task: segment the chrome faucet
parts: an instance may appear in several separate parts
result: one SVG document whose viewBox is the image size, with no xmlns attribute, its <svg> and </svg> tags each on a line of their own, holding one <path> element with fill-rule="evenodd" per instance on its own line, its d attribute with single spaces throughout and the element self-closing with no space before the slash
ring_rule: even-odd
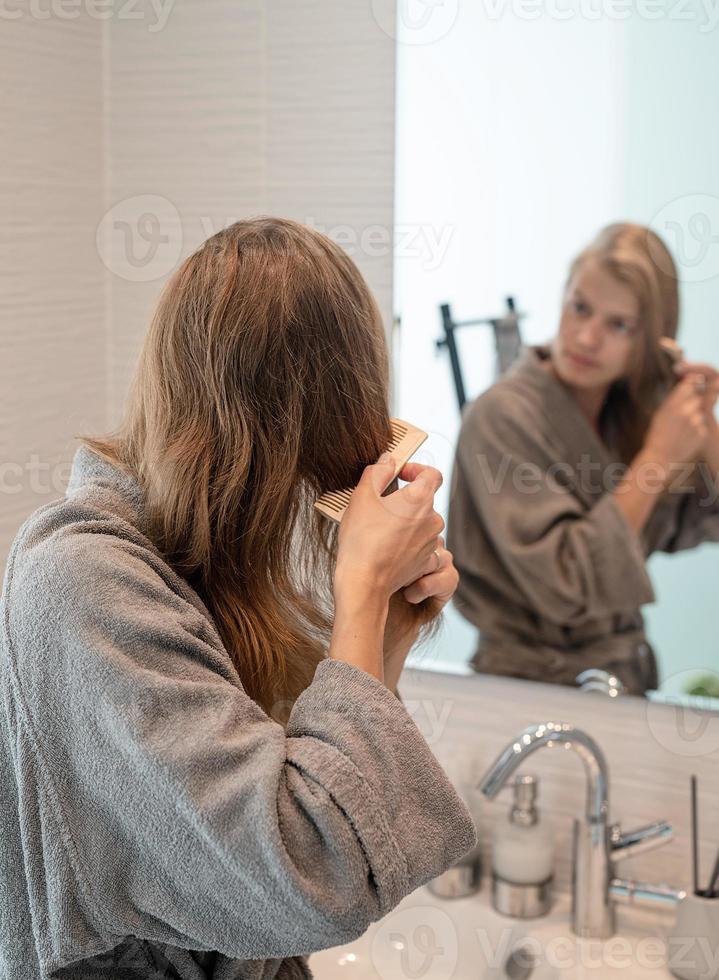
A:
<svg viewBox="0 0 719 980">
<path fill-rule="evenodd" d="M 626 687 L 618 677 L 606 671 L 595 668 L 589 668 L 584 670 L 576 676 L 575 680 L 582 692 L 599 692 L 613 698 L 626 694 Z"/>
<path fill-rule="evenodd" d="M 599 746 L 587 733 L 568 724 L 551 721 L 530 726 L 509 743 L 489 768 L 478 787 L 490 800 L 495 797 L 526 758 L 540 748 L 559 746 L 576 752 L 582 760 L 587 777 L 586 809 L 583 819 L 574 821 L 572 872 L 572 930 L 577 936 L 606 939 L 614 934 L 616 927 L 615 907 L 618 902 L 672 905 L 683 899 L 685 893 L 664 885 L 657 886 L 615 878 L 613 862 L 664 844 L 672 838 L 672 828 L 665 820 L 623 835 L 618 826 L 609 824 L 609 792 L 607 763 Z"/>
</svg>

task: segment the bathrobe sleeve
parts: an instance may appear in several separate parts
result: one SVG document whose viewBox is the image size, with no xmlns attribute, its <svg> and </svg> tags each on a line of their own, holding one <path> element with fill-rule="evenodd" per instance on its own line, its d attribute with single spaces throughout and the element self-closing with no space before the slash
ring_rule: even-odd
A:
<svg viewBox="0 0 719 980">
<path fill-rule="evenodd" d="M 479 576 L 503 597 L 508 609 L 518 604 L 559 626 L 575 626 L 608 614 L 631 611 L 655 598 L 647 573 L 640 541 L 609 492 L 597 497 L 588 507 L 573 490 L 571 471 L 542 419 L 533 414 L 523 400 L 492 388 L 468 407 L 464 414 L 454 462 L 448 525 L 448 543 L 458 569 L 470 583 L 463 593 L 463 606 L 472 607 L 471 582 Z"/>
<path fill-rule="evenodd" d="M 314 679 L 294 703 L 286 729 L 269 718 L 244 691 L 212 622 L 171 586 L 150 551 L 107 533 L 71 533 L 67 529 L 33 547 L 8 577 L 6 605 L 16 718 L 17 763 L 25 798 L 39 801 L 24 815 L 33 885 L 39 904 L 51 896 L 38 941 L 68 943 L 76 936 L 94 936 L 94 953 L 128 935 L 194 950 L 215 950 L 235 959 L 260 959 L 300 955 L 353 940 L 412 891 L 445 869 L 477 843 L 471 816 L 402 703 L 383 684 L 359 668 L 330 658 L 318 664 Z M 71 935 L 51 936 L 62 909 L 82 910 Z"/>
<path fill-rule="evenodd" d="M 681 494 L 678 501 L 672 509 L 674 520 L 668 519 L 666 527 L 661 527 L 661 517 L 654 523 L 657 527 L 658 543 L 656 550 L 672 553 L 693 548 L 705 542 L 719 542 L 719 482 L 704 462 L 700 462 L 694 469 L 686 491 Z"/>
</svg>

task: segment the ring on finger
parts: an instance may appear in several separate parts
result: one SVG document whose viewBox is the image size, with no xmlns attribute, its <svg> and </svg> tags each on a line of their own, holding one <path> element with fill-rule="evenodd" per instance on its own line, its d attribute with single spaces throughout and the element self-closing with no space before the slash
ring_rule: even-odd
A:
<svg viewBox="0 0 719 980">
<path fill-rule="evenodd" d="M 436 564 L 435 571 L 438 571 L 441 565 L 441 558 L 439 554 L 438 549 L 435 548 L 433 551 L 433 555 L 434 555 L 436 560 Z"/>
</svg>

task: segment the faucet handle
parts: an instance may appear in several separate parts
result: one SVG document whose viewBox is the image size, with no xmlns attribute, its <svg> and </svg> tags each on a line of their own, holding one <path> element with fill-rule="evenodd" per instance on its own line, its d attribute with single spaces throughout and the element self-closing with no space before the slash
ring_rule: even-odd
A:
<svg viewBox="0 0 719 980">
<path fill-rule="evenodd" d="M 686 891 L 666 884 L 657 885 L 626 879 L 612 878 L 609 885 L 609 891 L 612 901 L 622 904 L 653 905 L 657 907 L 673 908 L 686 897 Z"/>
<path fill-rule="evenodd" d="M 605 670 L 594 668 L 585 669 L 575 677 L 575 681 L 579 686 L 581 691 L 589 692 L 597 691 L 614 698 L 626 693 L 626 688 L 619 678 Z"/>
<path fill-rule="evenodd" d="M 614 824 L 610 829 L 610 845 L 614 860 L 620 860 L 637 855 L 661 846 L 669 842 L 673 837 L 673 829 L 670 823 L 666 821 L 660 821 L 653 824 L 647 825 L 629 832 L 622 833 L 619 824 Z"/>
</svg>

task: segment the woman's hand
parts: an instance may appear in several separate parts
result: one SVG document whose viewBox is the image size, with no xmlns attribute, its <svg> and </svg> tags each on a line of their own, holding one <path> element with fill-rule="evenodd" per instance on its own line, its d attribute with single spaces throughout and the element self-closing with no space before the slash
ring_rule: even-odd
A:
<svg viewBox="0 0 719 980">
<path fill-rule="evenodd" d="M 384 669 L 385 683 L 394 693 L 407 656 L 417 639 L 421 627 L 438 616 L 447 602 L 455 592 L 459 578 L 453 563 L 452 554 L 444 546 L 444 539 L 440 536 L 437 540 L 438 565 L 433 554 L 428 572 L 408 586 L 394 593 L 390 599 L 389 608 L 384 637 Z"/>
<path fill-rule="evenodd" d="M 406 464 L 398 476 L 408 484 L 387 496 L 381 496 L 393 473 L 392 464 L 379 462 L 366 467 L 349 503 L 339 529 L 337 562 L 334 577 L 335 600 L 340 601 L 344 595 L 356 595 L 358 591 L 375 595 L 387 602 L 395 592 L 411 584 L 424 575 L 434 562 L 432 552 L 445 525 L 443 518 L 434 510 L 434 496 L 443 481 L 441 473 L 433 467 L 417 464 Z"/>
<path fill-rule="evenodd" d="M 453 563 L 453 556 L 444 546 L 444 539 L 438 536 L 436 549 L 439 559 L 439 564 L 433 554 L 426 572 L 404 588 L 399 590 L 391 597 L 386 630 L 386 649 L 391 649 L 398 643 L 404 642 L 409 632 L 413 633 L 413 643 L 422 624 L 436 617 L 455 592 L 459 581 L 459 575 Z M 417 606 L 424 602 L 423 615 L 419 616 Z"/>
<path fill-rule="evenodd" d="M 690 379 L 695 383 L 703 381 L 705 388 L 703 400 L 707 423 L 711 431 L 715 431 L 718 425 L 715 413 L 715 408 L 719 394 L 719 370 L 707 363 L 682 361 L 675 365 L 674 371 L 680 379 Z"/>
<path fill-rule="evenodd" d="M 716 403 L 719 396 L 719 371 L 709 364 L 681 361 L 674 367 L 680 378 L 689 378 L 695 381 L 703 380 L 705 385 L 704 400 L 704 406 L 707 429 L 707 434 L 701 453 L 703 460 L 708 466 L 715 481 L 719 484 L 719 422 L 716 417 L 715 410 Z"/>
<path fill-rule="evenodd" d="M 458 573 L 453 563 L 453 556 L 445 547 L 443 538 L 438 536 L 436 551 L 439 561 L 435 556 L 434 551 L 430 562 L 430 566 L 422 576 L 403 589 L 403 594 L 408 603 L 415 604 L 427 599 L 431 599 L 433 603 L 434 615 L 436 615 L 449 600 L 456 590 L 459 579 Z"/>
<path fill-rule="evenodd" d="M 709 425 L 706 408 L 707 393 L 698 392 L 696 386 L 697 376 L 687 372 L 680 379 L 653 415 L 644 444 L 645 455 L 666 469 L 665 480 L 669 482 L 670 470 L 673 466 L 693 461 L 700 455 L 709 433 Z"/>
</svg>

